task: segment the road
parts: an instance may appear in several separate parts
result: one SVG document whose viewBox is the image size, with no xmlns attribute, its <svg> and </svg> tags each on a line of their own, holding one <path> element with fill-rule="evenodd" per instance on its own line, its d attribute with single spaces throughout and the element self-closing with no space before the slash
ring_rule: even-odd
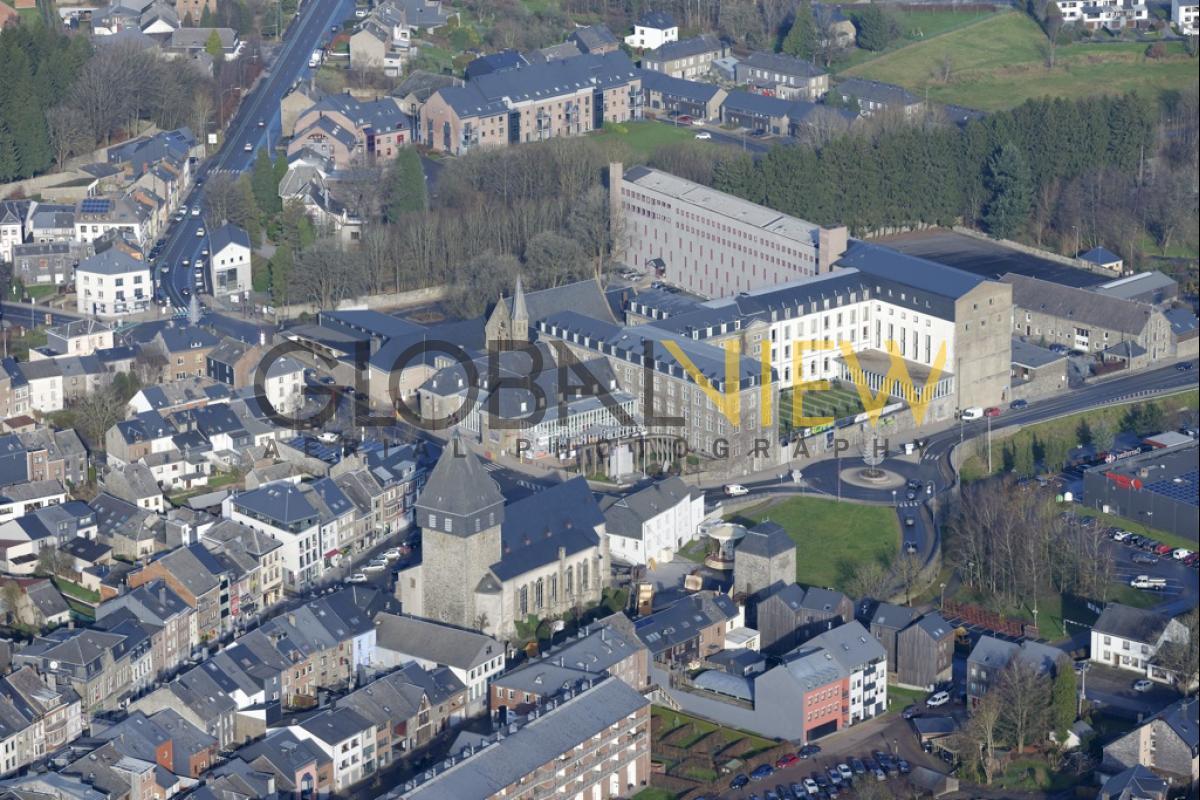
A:
<svg viewBox="0 0 1200 800">
<path fill-rule="evenodd" d="M 260 148 L 271 149 L 279 134 L 279 102 L 295 81 L 305 74 L 312 51 L 330 37 L 330 26 L 350 16 L 353 4 L 350 0 L 306 0 L 290 28 L 269 69 L 243 101 L 227 128 L 221 149 L 199 167 L 197 178 L 201 182 L 219 173 L 239 174 L 250 169 Z M 207 228 L 222 221 L 189 213 L 182 221 L 171 226 L 165 244 L 157 258 L 158 278 L 167 300 L 178 312 L 186 309 L 192 292 L 198 288 L 194 268 L 195 259 L 207 245 Z M 185 199 L 186 208 L 204 207 L 204 186 L 198 184 Z M 201 288 L 211 293 L 211 272 L 206 271 Z M 184 267 L 183 258 L 191 261 L 192 265 Z M 163 266 L 169 268 L 169 274 L 160 272 Z"/>
<path fill-rule="evenodd" d="M 40 306 L 5 302 L 0 304 L 0 321 L 7 322 L 12 325 L 19 325 L 27 328 L 31 328 L 49 325 L 60 325 L 81 318 L 79 314 Z"/>
</svg>

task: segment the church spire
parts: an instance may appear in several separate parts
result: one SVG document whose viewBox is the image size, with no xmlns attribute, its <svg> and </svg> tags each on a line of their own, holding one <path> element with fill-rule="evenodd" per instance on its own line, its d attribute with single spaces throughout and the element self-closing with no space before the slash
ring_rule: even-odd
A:
<svg viewBox="0 0 1200 800">
<path fill-rule="evenodd" d="M 512 320 L 528 322 L 528 314 L 526 306 L 521 276 L 518 274 L 516 281 L 513 302 Z"/>
</svg>

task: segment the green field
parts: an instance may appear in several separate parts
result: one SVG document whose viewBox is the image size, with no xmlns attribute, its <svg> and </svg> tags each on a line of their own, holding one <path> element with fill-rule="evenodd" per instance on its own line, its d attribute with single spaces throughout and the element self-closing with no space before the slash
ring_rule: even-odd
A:
<svg viewBox="0 0 1200 800">
<path fill-rule="evenodd" d="M 800 398 L 801 403 L 800 414 L 810 420 L 818 418 L 829 418 L 840 419 L 861 413 L 864 409 L 857 389 L 834 386 L 827 390 L 817 390 L 805 391 Z M 780 393 L 779 406 L 779 415 L 781 430 L 789 431 L 793 428 L 794 398 L 794 390 L 788 389 Z"/>
<path fill-rule="evenodd" d="M 844 72 L 879 57 L 883 54 L 895 51 L 962 27 L 994 15 L 996 12 L 949 10 L 944 7 L 931 6 L 929 11 L 917 8 L 901 11 L 894 11 L 891 16 L 898 23 L 900 36 L 881 53 L 851 47 L 846 55 L 835 63 L 831 70 L 835 72 Z"/>
<path fill-rule="evenodd" d="M 1197 62 L 1185 54 L 1183 43 L 1167 43 L 1167 56 L 1158 60 L 1147 59 L 1145 43 L 1076 43 L 1058 46 L 1055 69 L 1045 67 L 1046 37 L 1028 16 L 1015 12 L 996 16 L 878 57 L 845 70 L 845 74 L 900 84 L 937 102 L 956 104 L 983 110 L 997 110 L 1016 106 L 1028 99 L 1049 96 L 1075 98 L 1100 94 L 1121 94 L 1135 90 L 1157 93 L 1170 89 L 1184 89 L 1196 80 Z M 939 74 L 946 58 L 950 64 L 950 80 L 943 82 Z"/>
<path fill-rule="evenodd" d="M 891 562 L 899 547 L 899 524 L 894 510 L 887 506 L 870 506 L 813 497 L 795 497 L 780 503 L 760 506 L 748 510 L 737 516 L 755 523 L 765 520 L 775 521 L 786 530 L 796 544 L 797 582 L 801 584 L 842 589 L 859 565 L 875 560 L 885 564 Z"/>
<path fill-rule="evenodd" d="M 607 123 L 602 130 L 592 134 L 595 138 L 605 141 L 621 142 L 631 150 L 634 155 L 647 159 L 658 148 L 669 145 L 677 145 L 694 140 L 694 130 L 687 126 L 673 126 L 654 121 L 643 121 L 627 123 Z"/>
</svg>

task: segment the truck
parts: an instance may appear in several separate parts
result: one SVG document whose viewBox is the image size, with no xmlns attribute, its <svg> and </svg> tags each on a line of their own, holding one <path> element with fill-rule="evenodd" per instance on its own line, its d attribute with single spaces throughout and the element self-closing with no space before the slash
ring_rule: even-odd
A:
<svg viewBox="0 0 1200 800">
<path fill-rule="evenodd" d="M 1160 590 L 1165 589 L 1167 584 L 1166 579 L 1159 577 L 1153 577 L 1146 575 L 1140 575 L 1130 581 L 1130 587 L 1138 589 L 1143 589 Z"/>
<path fill-rule="evenodd" d="M 309 67 L 314 68 L 319 67 L 323 61 L 324 55 L 322 50 L 318 49 L 313 51 L 309 60 Z"/>
</svg>

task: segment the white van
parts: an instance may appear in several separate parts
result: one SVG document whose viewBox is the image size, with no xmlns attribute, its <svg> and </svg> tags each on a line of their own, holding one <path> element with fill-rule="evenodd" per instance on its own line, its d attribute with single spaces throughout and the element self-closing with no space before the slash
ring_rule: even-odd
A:
<svg viewBox="0 0 1200 800">
<path fill-rule="evenodd" d="M 749 491 L 747 488 L 739 484 L 729 484 L 724 487 L 724 492 L 727 496 L 732 497 L 748 495 Z"/>
<path fill-rule="evenodd" d="M 961 419 L 968 421 L 980 419 L 984 416 L 984 409 L 977 407 L 970 407 L 972 408 L 963 409 L 961 413 Z"/>
<path fill-rule="evenodd" d="M 1160 590 L 1166 588 L 1167 583 L 1165 578 L 1157 577 L 1153 577 L 1146 575 L 1140 575 L 1130 581 L 1130 587 L 1138 589 L 1147 589 Z"/>
</svg>

